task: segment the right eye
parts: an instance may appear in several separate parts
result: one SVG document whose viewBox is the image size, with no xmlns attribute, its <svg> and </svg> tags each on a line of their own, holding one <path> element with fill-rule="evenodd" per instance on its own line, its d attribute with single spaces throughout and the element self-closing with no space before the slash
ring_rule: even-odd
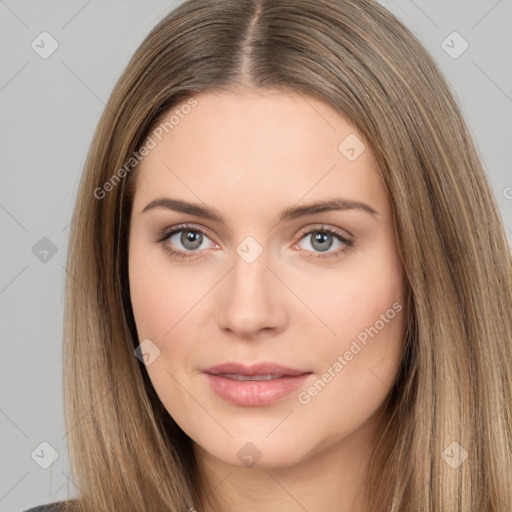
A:
<svg viewBox="0 0 512 512">
<path fill-rule="evenodd" d="M 208 248 L 206 243 L 209 239 L 215 248 L 219 246 L 211 241 L 207 235 L 202 230 L 192 226 L 186 225 L 180 225 L 164 230 L 156 241 L 163 244 L 165 250 L 174 257 L 180 258 L 195 257 L 195 253 Z"/>
</svg>

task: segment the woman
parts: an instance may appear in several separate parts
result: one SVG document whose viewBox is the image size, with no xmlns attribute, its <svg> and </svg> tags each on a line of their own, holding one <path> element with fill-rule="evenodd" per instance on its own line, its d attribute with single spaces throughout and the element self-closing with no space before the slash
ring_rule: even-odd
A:
<svg viewBox="0 0 512 512">
<path fill-rule="evenodd" d="M 436 64 L 410 32 L 387 10 L 370 0 L 188 0 L 159 22 L 136 52 L 114 90 L 97 129 L 80 186 L 70 239 L 65 326 L 65 398 L 67 430 L 78 499 L 51 505 L 50 510 L 108 511 L 314 510 L 329 509 L 345 512 L 509 511 L 512 506 L 511 368 L 512 308 L 511 254 L 497 208 L 462 114 Z"/>
</svg>

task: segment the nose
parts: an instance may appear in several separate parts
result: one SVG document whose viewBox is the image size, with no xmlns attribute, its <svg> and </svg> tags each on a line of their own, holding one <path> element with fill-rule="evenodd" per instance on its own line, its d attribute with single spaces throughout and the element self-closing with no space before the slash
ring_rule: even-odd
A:
<svg viewBox="0 0 512 512">
<path fill-rule="evenodd" d="M 254 261 L 249 263 L 237 254 L 234 254 L 233 267 L 223 281 L 223 286 L 218 290 L 219 296 L 217 303 L 217 319 L 219 327 L 223 330 L 228 330 L 243 338 L 252 338 L 260 336 L 264 333 L 269 334 L 275 334 L 282 331 L 286 326 L 288 319 L 286 304 L 286 291 L 283 285 L 271 270 L 267 267 L 268 263 L 267 253 L 265 251 Z"/>
</svg>

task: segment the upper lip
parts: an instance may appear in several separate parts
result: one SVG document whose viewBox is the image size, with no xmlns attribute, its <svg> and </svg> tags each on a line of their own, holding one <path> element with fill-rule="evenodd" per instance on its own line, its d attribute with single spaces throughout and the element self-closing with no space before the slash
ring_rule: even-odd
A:
<svg viewBox="0 0 512 512">
<path fill-rule="evenodd" d="M 237 362 L 229 362 L 210 367 L 202 371 L 213 375 L 220 374 L 235 374 L 248 376 L 271 375 L 278 375 L 296 376 L 311 372 L 288 367 L 272 362 L 263 362 L 252 365 L 247 365 Z"/>
</svg>

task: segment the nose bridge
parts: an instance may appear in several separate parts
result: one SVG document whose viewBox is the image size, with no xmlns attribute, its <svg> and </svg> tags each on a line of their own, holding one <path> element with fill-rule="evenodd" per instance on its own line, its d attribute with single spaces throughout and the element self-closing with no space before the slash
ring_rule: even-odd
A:
<svg viewBox="0 0 512 512">
<path fill-rule="evenodd" d="M 268 277 L 268 252 L 263 250 L 262 245 L 260 251 L 255 245 L 251 240 L 240 243 L 236 250 L 233 261 L 233 271 L 231 274 L 231 287 L 230 294 L 235 304 L 255 308 L 261 307 L 267 304 L 270 297 L 269 290 L 270 283 Z"/>
<path fill-rule="evenodd" d="M 260 254 L 255 254 L 256 249 L 246 242 L 242 242 L 237 248 L 233 261 L 233 270 L 231 278 L 233 282 L 233 291 L 244 296 L 250 296 L 256 294 L 260 297 L 251 297 L 263 299 L 266 294 L 266 289 L 268 285 L 267 267 L 268 263 L 268 252 L 262 250 Z"/>
<path fill-rule="evenodd" d="M 247 237 L 236 247 L 236 251 L 233 255 L 233 267 L 227 278 L 222 291 L 223 297 L 219 304 L 220 309 L 219 316 L 221 327 L 228 328 L 240 334 L 248 335 L 265 328 L 273 328 L 281 326 L 285 320 L 283 302 L 279 289 L 279 284 L 267 267 L 270 255 L 257 240 L 252 237 Z"/>
</svg>

